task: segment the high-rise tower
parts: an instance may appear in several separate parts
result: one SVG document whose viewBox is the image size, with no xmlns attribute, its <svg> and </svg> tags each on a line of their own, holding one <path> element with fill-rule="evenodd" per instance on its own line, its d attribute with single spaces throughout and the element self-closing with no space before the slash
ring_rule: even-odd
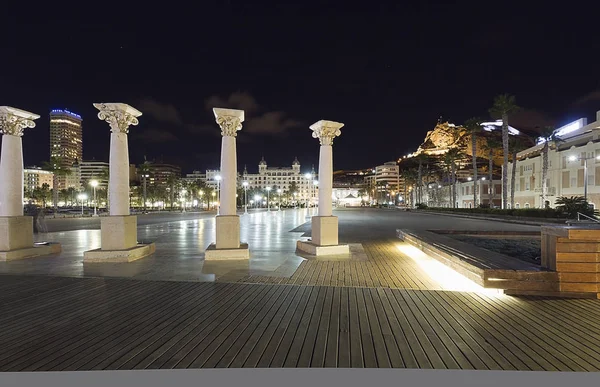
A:
<svg viewBox="0 0 600 387">
<path fill-rule="evenodd" d="M 61 161 L 60 167 L 64 169 L 70 169 L 75 162 L 81 162 L 82 158 L 82 120 L 81 116 L 67 110 L 59 109 L 55 109 L 50 112 L 50 157 L 58 157 Z M 67 189 L 67 180 L 64 176 L 57 179 L 58 189 Z"/>
</svg>

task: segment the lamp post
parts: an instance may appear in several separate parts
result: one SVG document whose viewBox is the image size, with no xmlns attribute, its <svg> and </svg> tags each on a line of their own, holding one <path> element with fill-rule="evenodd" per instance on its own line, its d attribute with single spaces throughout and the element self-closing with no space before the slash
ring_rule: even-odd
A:
<svg viewBox="0 0 600 387">
<path fill-rule="evenodd" d="M 185 190 L 187 189 L 183 189 L 181 190 L 182 202 L 182 212 L 186 212 L 185 209 L 186 205 L 185 207 L 185 195 L 187 191 Z"/>
<path fill-rule="evenodd" d="M 87 199 L 87 195 L 85 194 L 80 194 L 79 193 L 78 198 L 81 202 L 81 215 L 83 218 L 84 211 L 83 213 L 84 207 L 84 200 Z"/>
<path fill-rule="evenodd" d="M 279 195 L 278 211 L 282 210 L 281 209 L 281 195 L 282 191 L 281 189 L 277 189 L 277 191 Z"/>
<path fill-rule="evenodd" d="M 143 198 L 144 202 L 143 205 L 144 211 L 146 210 L 147 194 L 147 180 L 146 180 L 149 176 L 148 174 L 144 174 L 142 175 L 143 179 Z"/>
<path fill-rule="evenodd" d="M 98 216 L 97 211 L 96 187 L 98 186 L 98 181 L 94 180 L 93 179 L 90 183 L 90 184 L 93 188 L 93 196 L 94 208 L 94 212 L 93 216 L 96 217 Z"/>
<path fill-rule="evenodd" d="M 212 193 L 213 201 L 213 205 L 215 205 L 215 201 L 216 193 L 214 190 Z"/>
<path fill-rule="evenodd" d="M 254 198 L 254 200 L 256 204 L 256 208 L 258 208 L 258 205 L 261 198 L 260 195 L 255 195 Z"/>
<path fill-rule="evenodd" d="M 587 192 L 588 180 L 587 165 L 587 161 L 593 159 L 600 160 L 600 156 L 594 157 L 578 157 L 573 155 L 569 157 L 570 162 L 571 161 L 582 160 L 584 161 L 584 198 L 587 202 Z"/>
<path fill-rule="evenodd" d="M 244 200 L 245 214 L 247 214 L 248 213 L 247 208 L 247 190 L 249 183 L 246 181 L 244 181 L 242 185 L 243 185 L 244 189 Z"/>
<path fill-rule="evenodd" d="M 218 196 L 217 198 L 218 202 L 217 211 L 217 215 L 220 215 L 220 186 L 221 176 L 219 175 L 218 174 L 215 178 L 215 179 L 217 182 L 217 188 Z"/>
<path fill-rule="evenodd" d="M 267 192 L 267 209 L 269 213 L 270 211 L 270 205 L 269 194 L 272 188 L 270 187 L 268 187 L 266 188 Z"/>
<path fill-rule="evenodd" d="M 312 180 L 312 175 L 311 173 L 307 173 L 306 172 L 305 177 L 308 181 L 307 192 L 307 211 L 310 207 L 311 193 L 311 186 L 310 184 Z"/>
</svg>

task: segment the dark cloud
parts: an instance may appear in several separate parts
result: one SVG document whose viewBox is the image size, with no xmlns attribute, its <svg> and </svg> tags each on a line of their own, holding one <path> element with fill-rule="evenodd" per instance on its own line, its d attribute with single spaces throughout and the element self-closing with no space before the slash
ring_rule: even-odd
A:
<svg viewBox="0 0 600 387">
<path fill-rule="evenodd" d="M 243 125 L 243 132 L 251 134 L 284 134 L 290 129 L 297 127 L 302 124 L 298 121 L 287 117 L 286 113 L 282 111 L 275 111 L 259 112 L 259 106 L 255 98 L 247 92 L 238 92 L 231 93 L 227 98 L 214 95 L 206 99 L 205 108 L 211 111 L 213 107 L 220 107 L 245 110 L 245 121 Z"/>
<path fill-rule="evenodd" d="M 600 90 L 596 90 L 589 93 L 585 95 L 573 102 L 572 106 L 577 106 L 587 104 L 591 102 L 593 102 L 600 103 Z"/>
<path fill-rule="evenodd" d="M 285 113 L 281 111 L 274 111 L 265 113 L 257 117 L 253 117 L 246 122 L 245 126 L 248 133 L 257 134 L 281 134 L 292 128 L 299 127 L 301 123 L 295 120 L 287 118 Z"/>
<path fill-rule="evenodd" d="M 135 138 L 140 140 L 146 143 L 159 143 L 179 141 L 178 137 L 174 135 L 172 131 L 164 129 L 150 128 L 151 129 L 146 129 L 135 135 Z"/>
<path fill-rule="evenodd" d="M 212 111 L 213 108 L 224 108 L 237 109 L 244 110 L 246 114 L 252 113 L 258 110 L 259 106 L 253 96 L 246 92 L 242 92 L 238 91 L 231 94 L 225 99 L 220 96 L 214 95 L 206 99 L 205 103 L 206 109 Z"/>
<path fill-rule="evenodd" d="M 555 124 L 554 119 L 547 114 L 543 112 L 538 110 L 528 109 L 523 109 L 511 116 L 509 120 L 510 125 L 517 129 L 526 130 L 535 130 L 535 128 L 550 126 Z"/>
<path fill-rule="evenodd" d="M 139 110 L 144 114 L 146 114 L 158 121 L 163 122 L 179 125 L 183 125 L 183 121 L 181 115 L 177 109 L 174 105 L 161 103 L 150 97 L 146 97 L 139 101 Z"/>
</svg>

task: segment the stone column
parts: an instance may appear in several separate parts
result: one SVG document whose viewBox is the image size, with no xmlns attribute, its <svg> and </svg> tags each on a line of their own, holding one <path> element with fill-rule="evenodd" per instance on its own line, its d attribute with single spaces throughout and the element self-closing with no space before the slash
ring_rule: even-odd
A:
<svg viewBox="0 0 600 387">
<path fill-rule="evenodd" d="M 127 104 L 121 103 L 94 103 L 94 107 L 99 110 L 98 118 L 109 123 L 111 130 L 110 152 L 109 163 L 109 185 L 110 209 L 109 216 L 101 218 L 101 249 L 84 252 L 84 261 L 107 262 L 127 262 L 144 257 L 154 252 L 154 244 L 140 245 L 137 241 L 137 216 L 130 216 L 129 205 L 129 162 L 127 133 L 131 125 L 139 125 L 138 117 L 143 114 Z"/>
<path fill-rule="evenodd" d="M 240 219 L 237 213 L 236 199 L 237 175 L 236 139 L 237 131 L 241 130 L 244 119 L 244 110 L 213 108 L 216 121 L 220 127 L 222 136 L 220 173 L 221 179 L 219 183 L 220 193 L 219 214 L 216 218 L 216 243 L 209 246 L 205 254 L 205 259 L 249 259 L 248 245 L 240 243 Z"/>
<path fill-rule="evenodd" d="M 23 110 L 7 106 L 0 106 L 0 132 L 3 137 L 0 158 L 0 261 L 10 260 L 54 253 L 60 251 L 60 244 L 35 248 L 33 242 L 33 219 L 29 216 L 23 216 L 23 194 L 24 188 L 22 138 L 24 128 L 35 128 L 34 120 L 41 116 Z"/>
<path fill-rule="evenodd" d="M 305 242 L 299 241 L 298 246 L 299 249 L 314 255 L 325 255 L 346 254 L 350 251 L 348 245 L 338 245 L 338 218 L 332 215 L 332 194 L 333 164 L 332 147 L 333 139 L 341 134 L 340 130 L 344 124 L 331 121 L 321 120 L 310 126 L 310 128 L 313 132 L 312 137 L 320 139 L 319 177 L 318 175 L 318 216 L 312 217 L 312 221 L 311 242 Z"/>
</svg>

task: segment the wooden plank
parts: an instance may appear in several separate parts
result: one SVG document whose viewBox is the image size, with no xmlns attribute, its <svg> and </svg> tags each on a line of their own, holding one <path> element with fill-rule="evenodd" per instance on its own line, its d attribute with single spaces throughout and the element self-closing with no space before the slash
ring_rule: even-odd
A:
<svg viewBox="0 0 600 387">
<path fill-rule="evenodd" d="M 207 291 L 213 293 L 209 296 L 202 294 L 202 299 L 198 304 L 198 310 L 193 310 L 194 314 L 184 321 L 179 325 L 168 330 L 166 334 L 144 348 L 130 353 L 123 356 L 112 365 L 116 368 L 127 369 L 143 369 L 179 342 L 182 337 L 197 329 L 209 316 L 218 311 L 220 306 L 224 304 L 227 299 L 235 299 L 246 286 L 242 286 L 231 284 L 213 290 L 212 287 L 207 287 Z"/>
<path fill-rule="evenodd" d="M 417 316 L 424 318 L 422 325 L 430 325 L 427 329 L 431 329 L 433 334 L 437 335 L 443 345 L 449 352 L 461 369 L 474 369 L 478 366 L 485 368 L 485 365 L 477 358 L 472 356 L 468 357 L 469 352 L 468 348 L 460 338 L 448 326 L 442 319 L 436 319 L 437 315 L 434 310 L 430 310 L 427 306 L 422 304 L 417 296 L 419 291 L 404 290 L 400 292 L 410 306 L 417 311 Z"/>
<path fill-rule="evenodd" d="M 325 357 L 329 335 L 337 335 L 337 330 L 331 333 L 329 332 L 332 315 L 332 309 L 334 288 L 328 287 L 323 289 L 326 291 L 325 296 L 324 303 L 320 312 L 320 316 L 318 328 L 316 330 L 316 336 L 314 346 L 312 353 L 312 358 L 309 365 L 312 367 L 324 368 L 325 364 Z M 299 364 L 302 364 L 302 355 L 300 360 Z"/>
<path fill-rule="evenodd" d="M 251 308 L 270 287 L 266 286 L 254 286 L 249 288 L 248 294 L 241 297 L 221 314 L 210 320 L 198 334 L 186 341 L 185 345 L 169 358 L 164 357 L 165 361 L 160 366 L 160 368 L 183 368 L 181 362 L 188 364 L 199 354 L 198 348 L 203 349 L 212 336 L 216 336 L 219 332 L 227 327 L 229 323 L 237 317 L 241 313 L 247 311 L 247 308 Z M 159 364 L 161 359 L 159 358 L 156 363 Z"/>
<path fill-rule="evenodd" d="M 325 298 L 326 287 L 319 287 L 318 295 L 312 307 L 311 313 L 305 313 L 302 319 L 291 347 L 283 367 L 309 367 L 310 365 L 322 311 Z"/>
<path fill-rule="evenodd" d="M 382 368 L 392 368 L 392 361 L 390 358 L 390 351 L 394 358 L 394 363 L 402 365 L 401 357 L 395 345 L 395 341 L 385 315 L 378 315 L 373 298 L 372 297 L 374 289 L 370 289 L 362 288 L 362 295 L 364 299 L 374 350 L 375 351 L 377 367 Z M 386 339 L 388 340 L 386 344 Z"/>
<path fill-rule="evenodd" d="M 335 287 L 327 289 L 332 293 L 330 314 L 329 317 L 329 322 L 328 333 L 326 338 L 324 360 L 324 367 L 338 367 L 339 347 L 340 317 L 341 311 L 341 296 L 339 287 Z"/>
<path fill-rule="evenodd" d="M 4 329 L 5 333 L 0 340 L 0 362 L 9 357 L 14 357 L 19 353 L 15 350 L 23 351 L 35 343 L 36 347 L 52 342 L 56 336 L 61 335 L 65 326 L 71 325 L 73 320 L 78 322 L 76 329 L 85 329 L 96 326 L 99 319 L 109 317 L 115 312 L 99 305 L 109 297 L 113 308 L 131 305 L 130 297 L 143 297 L 148 287 L 141 282 L 136 282 L 127 287 L 111 287 L 104 291 L 79 300 L 85 302 L 86 306 L 82 307 L 79 302 L 75 303 L 66 303 L 57 309 L 57 313 L 46 312 L 40 313 L 33 318 L 27 318 L 27 323 L 23 324 L 23 319 L 19 318 L 15 319 L 15 328 L 9 329 L 9 326 Z"/>
<path fill-rule="evenodd" d="M 269 286 L 266 291 L 252 301 L 235 319 L 231 319 L 230 323 L 224 323 L 218 328 L 222 330 L 215 332 L 211 337 L 212 340 L 207 340 L 203 343 L 195 348 L 189 355 L 187 360 L 184 358 L 177 366 L 177 368 L 198 368 L 205 367 L 212 368 L 229 348 L 240 336 L 244 331 L 257 317 L 264 309 L 267 313 L 271 307 L 277 303 L 277 299 L 285 292 L 287 287 L 282 288 L 278 286 Z M 214 360 L 209 364 L 206 363 L 214 356 Z"/>
<path fill-rule="evenodd" d="M 261 338 L 249 355 L 247 360 L 243 364 L 244 367 L 258 367 L 262 368 L 269 367 L 288 329 L 305 307 L 313 288 L 302 286 L 289 307 L 281 321 L 275 327 L 271 326 L 265 334 Z M 295 329 L 292 324 L 291 329 Z"/>
<path fill-rule="evenodd" d="M 284 331 L 279 334 L 279 339 L 274 341 L 275 347 L 268 351 L 266 349 L 258 364 L 258 368 L 269 367 L 283 367 L 287 359 L 290 347 L 295 338 L 297 329 L 299 329 L 301 322 L 305 315 L 310 315 L 316 298 L 319 291 L 319 288 L 311 286 L 310 291 L 306 293 L 300 305 L 293 315 L 288 325 L 286 326 Z M 296 363 L 298 354 L 296 357 L 293 362 Z"/>
<path fill-rule="evenodd" d="M 410 302 L 410 298 L 405 298 L 400 290 L 392 289 L 391 293 L 394 297 L 405 315 L 411 321 L 410 324 L 419 336 L 419 341 L 427 353 L 435 368 L 439 368 L 460 369 L 460 366 L 438 336 L 436 332 L 429 325 L 426 320 L 417 308 Z M 440 359 L 442 364 L 439 364 L 438 359 Z"/>
<path fill-rule="evenodd" d="M 361 316 L 365 312 L 361 312 L 358 302 L 358 296 L 356 293 L 356 288 L 348 288 L 349 300 L 350 332 L 350 353 L 351 365 L 353 368 L 360 367 L 365 367 L 365 363 L 364 356 L 371 356 L 372 360 L 374 357 L 374 353 L 371 346 L 371 351 L 366 354 L 364 350 L 366 345 L 366 350 L 369 351 L 368 343 L 364 344 L 363 339 L 364 323 L 361 324 Z"/>
<path fill-rule="evenodd" d="M 350 368 L 352 364 L 351 361 L 351 347 L 350 330 L 349 293 L 348 288 L 345 287 L 340 289 L 340 306 L 339 329 L 339 334 L 338 353 L 337 366 L 340 368 Z"/>
<path fill-rule="evenodd" d="M 55 340 L 28 347 L 28 353 L 23 355 L 19 358 L 4 364 L 0 370 L 13 371 L 21 371 L 26 370 L 31 371 L 39 369 L 47 363 L 64 354 L 71 353 L 72 356 L 79 355 L 77 349 L 85 345 L 89 349 L 89 340 L 100 341 L 106 336 L 113 338 L 105 332 L 115 326 L 119 327 L 121 320 L 113 319 L 108 327 L 104 327 L 101 335 L 91 327 L 87 326 L 80 326 L 60 336 L 55 337 Z M 169 295 L 175 291 L 177 284 L 169 284 L 171 289 L 166 291 L 162 297 L 154 297 L 153 302 L 162 302 L 162 300 L 168 300 Z M 121 311 L 122 316 L 126 319 L 132 308 Z M 149 309 L 148 304 L 142 305 L 142 310 Z M 99 325 L 99 320 L 95 323 Z"/>
<path fill-rule="evenodd" d="M 299 292 L 301 288 L 297 286 L 287 287 L 289 291 L 285 293 L 285 298 L 280 301 L 262 320 L 258 326 L 252 331 L 250 336 L 243 342 L 239 340 L 228 350 L 215 366 L 216 368 L 233 367 L 242 367 L 247 360 L 249 356 L 259 343 L 260 339 L 265 336 L 270 338 L 273 331 L 282 320 L 289 307 Z"/>
</svg>

